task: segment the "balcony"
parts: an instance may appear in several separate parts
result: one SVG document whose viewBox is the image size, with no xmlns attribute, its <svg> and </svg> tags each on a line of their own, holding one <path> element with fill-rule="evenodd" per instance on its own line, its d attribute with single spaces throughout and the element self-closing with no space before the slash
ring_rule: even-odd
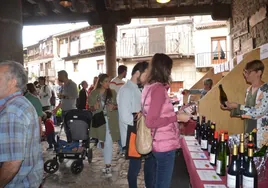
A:
<svg viewBox="0 0 268 188">
<path fill-rule="evenodd" d="M 229 60 L 229 52 L 227 51 L 223 51 L 219 52 L 213 52 L 197 53 L 195 57 L 195 64 L 196 68 L 202 68 L 213 67 L 214 64 L 218 64 L 223 63 Z"/>
<path fill-rule="evenodd" d="M 193 55 L 189 49 L 190 49 L 189 44 L 186 44 L 182 45 L 182 43 L 177 39 L 166 40 L 160 41 L 149 42 L 149 38 L 147 38 L 147 42 L 145 39 L 146 42 L 135 42 L 135 38 L 129 38 L 128 40 L 124 40 L 120 42 L 117 43 L 117 57 L 128 58 L 126 57 L 150 56 L 155 54 L 156 53 L 176 54 L 187 55 Z"/>
<path fill-rule="evenodd" d="M 39 76 L 46 76 L 45 73 L 45 71 L 39 71 Z"/>
</svg>

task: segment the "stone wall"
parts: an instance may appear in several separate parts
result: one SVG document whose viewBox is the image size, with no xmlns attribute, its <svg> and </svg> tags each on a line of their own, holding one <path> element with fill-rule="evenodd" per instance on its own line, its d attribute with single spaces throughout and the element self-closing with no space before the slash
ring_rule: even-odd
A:
<svg viewBox="0 0 268 188">
<path fill-rule="evenodd" d="M 268 5 L 268 0 L 233 0 L 232 3 L 232 28 L 233 28 L 243 21 L 243 20 L 248 19 L 263 7 L 267 7 Z M 240 49 L 236 52 L 234 52 L 234 55 L 238 55 L 247 52 L 247 47 L 245 50 L 245 46 L 248 46 L 249 42 L 248 44 L 249 39 L 254 39 L 252 40 L 253 42 L 252 47 L 255 48 L 260 46 L 266 43 L 268 43 L 268 19 L 267 17 L 259 23 L 252 27 L 250 26 L 248 21 L 248 29 L 249 27 L 248 33 L 245 34 L 241 36 L 239 36 L 240 40 Z M 237 37 L 233 37 L 233 41 L 237 39 Z M 233 43 L 233 49 L 234 47 L 235 43 L 234 45 Z M 233 32 L 230 33 L 233 34 Z"/>
</svg>

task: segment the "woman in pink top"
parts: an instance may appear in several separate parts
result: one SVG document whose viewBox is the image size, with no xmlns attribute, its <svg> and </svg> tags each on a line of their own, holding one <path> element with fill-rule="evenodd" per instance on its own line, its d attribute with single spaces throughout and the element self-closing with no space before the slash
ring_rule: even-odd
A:
<svg viewBox="0 0 268 188">
<path fill-rule="evenodd" d="M 147 127 L 151 129 L 151 133 L 154 138 L 153 141 L 153 156 L 155 157 L 156 161 L 155 185 L 154 188 L 169 188 L 171 180 L 174 165 L 175 157 L 175 153 L 176 149 L 180 147 L 179 140 L 179 136 L 178 121 L 188 122 L 190 116 L 183 114 L 175 114 L 173 106 L 167 93 L 171 79 L 170 76 L 173 63 L 172 59 L 168 56 L 164 54 L 155 54 L 149 67 L 148 84 L 144 88 L 142 94 L 142 107 L 144 103 L 144 107 L 143 112 L 146 117 L 146 123 Z"/>
</svg>

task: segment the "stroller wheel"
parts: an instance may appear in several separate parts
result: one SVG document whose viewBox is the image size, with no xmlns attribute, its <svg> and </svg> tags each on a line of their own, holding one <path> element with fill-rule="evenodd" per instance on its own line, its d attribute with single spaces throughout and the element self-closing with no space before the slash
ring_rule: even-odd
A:
<svg viewBox="0 0 268 188">
<path fill-rule="evenodd" d="M 71 172 L 74 174 L 78 174 L 82 172 L 84 167 L 83 161 L 81 160 L 75 160 L 71 165 Z"/>
<path fill-rule="evenodd" d="M 48 174 L 52 174 L 56 172 L 59 168 L 59 164 L 56 160 L 52 159 L 47 161 L 44 163 L 44 168 L 45 172 L 50 173 Z"/>
<path fill-rule="evenodd" d="M 93 153 L 92 149 L 89 148 L 87 152 L 88 163 L 90 163 L 88 164 L 92 163 Z"/>
</svg>

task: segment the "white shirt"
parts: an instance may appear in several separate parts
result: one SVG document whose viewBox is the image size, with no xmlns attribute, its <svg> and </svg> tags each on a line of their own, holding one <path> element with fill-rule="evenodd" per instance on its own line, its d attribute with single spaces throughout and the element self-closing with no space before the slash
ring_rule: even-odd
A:
<svg viewBox="0 0 268 188">
<path fill-rule="evenodd" d="M 138 87 L 137 84 L 134 83 L 130 80 L 128 80 L 126 84 L 121 87 L 117 95 L 118 110 L 119 116 L 119 124 L 120 132 L 122 147 L 126 147 L 127 131 L 128 125 L 133 125 L 133 117 L 132 113 L 140 112 L 141 108 L 141 92 Z"/>
<path fill-rule="evenodd" d="M 51 99 L 52 94 L 50 86 L 46 85 L 45 85 L 41 86 L 41 87 L 39 91 L 39 95 L 42 106 L 43 107 L 47 106 L 51 106 L 50 101 L 50 97 Z"/>
<path fill-rule="evenodd" d="M 110 89 L 112 89 L 116 91 L 116 93 L 118 93 L 120 88 L 125 84 L 125 82 L 117 77 L 116 77 L 112 79 L 110 83 Z"/>
</svg>

